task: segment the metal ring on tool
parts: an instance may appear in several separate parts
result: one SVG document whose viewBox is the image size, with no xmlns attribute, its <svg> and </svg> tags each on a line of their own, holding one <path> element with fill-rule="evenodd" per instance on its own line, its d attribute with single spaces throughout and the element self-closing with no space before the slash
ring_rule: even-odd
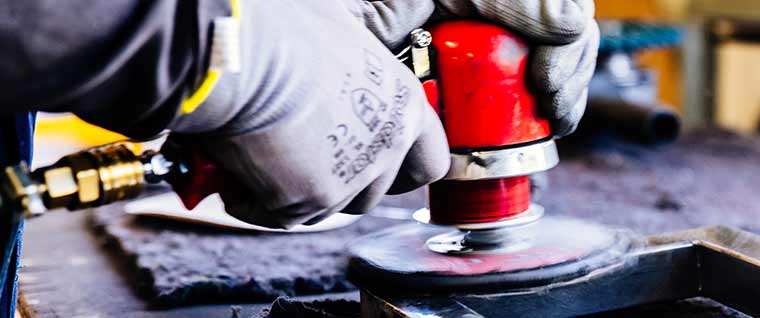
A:
<svg viewBox="0 0 760 318">
<path fill-rule="evenodd" d="M 544 215 L 545 211 L 543 206 L 536 204 L 531 204 L 529 209 L 523 213 L 506 219 L 495 222 L 481 223 L 459 224 L 449 225 L 462 230 L 485 230 L 509 227 L 515 227 L 527 225 L 536 222 Z M 421 223 L 430 224 L 430 210 L 426 209 L 421 209 L 413 213 L 413 219 Z"/>
<path fill-rule="evenodd" d="M 530 248 L 533 241 L 533 235 L 526 235 L 523 233 L 516 235 L 511 235 L 508 231 L 498 230 L 474 231 L 463 231 L 459 230 L 434 236 L 429 239 L 425 243 L 428 249 L 436 253 L 453 255 L 456 254 L 466 255 L 481 254 L 491 254 L 512 253 Z M 487 244 L 480 244 L 479 240 L 484 238 L 493 240 Z M 483 234 L 483 238 L 477 238 Z"/>
<path fill-rule="evenodd" d="M 473 152 L 466 154 L 451 154 L 451 168 L 445 179 L 462 181 L 504 178 L 528 175 L 548 170 L 558 165 L 559 161 L 558 151 L 554 140 L 543 142 L 528 146 L 502 150 Z"/>
</svg>

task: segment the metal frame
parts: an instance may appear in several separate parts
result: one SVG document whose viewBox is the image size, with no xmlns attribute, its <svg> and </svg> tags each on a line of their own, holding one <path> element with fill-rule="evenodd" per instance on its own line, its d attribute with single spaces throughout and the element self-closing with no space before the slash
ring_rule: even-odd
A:
<svg viewBox="0 0 760 318">
<path fill-rule="evenodd" d="M 714 227 L 663 236 L 653 237 L 644 240 L 645 247 L 632 254 L 632 261 L 626 266 L 593 273 L 580 279 L 529 290 L 507 291 L 497 294 L 402 295 L 387 295 L 364 289 L 361 294 L 362 318 L 384 317 L 404 318 L 409 317 L 435 317 L 439 318 L 460 317 L 571 317 L 602 312 L 655 302 L 700 297 L 707 297 L 752 316 L 760 316 L 760 236 L 725 227 Z"/>
<path fill-rule="evenodd" d="M 463 154 L 451 153 L 451 168 L 445 179 L 450 180 L 472 180 L 495 179 L 522 176 L 533 174 L 551 169 L 559 164 L 559 157 L 557 148 L 553 139 L 530 145 L 513 148 L 489 151 L 479 151 Z"/>
<path fill-rule="evenodd" d="M 494 222 L 454 224 L 449 226 L 465 231 L 477 231 L 510 228 L 518 227 L 528 225 L 536 222 L 542 218 L 545 214 L 545 208 L 538 204 L 532 203 L 527 210 L 521 214 L 499 221 Z M 412 214 L 412 218 L 416 221 L 423 224 L 432 224 L 430 221 L 430 211 L 427 207 L 416 211 Z"/>
</svg>

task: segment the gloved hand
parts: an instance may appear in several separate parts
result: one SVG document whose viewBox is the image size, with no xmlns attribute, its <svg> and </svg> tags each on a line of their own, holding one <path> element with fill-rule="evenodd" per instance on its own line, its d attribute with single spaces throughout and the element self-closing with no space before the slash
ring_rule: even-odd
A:
<svg viewBox="0 0 760 318">
<path fill-rule="evenodd" d="M 418 80 L 364 25 L 356 14 L 361 9 L 355 0 L 330 1 L 278 0 L 274 1 L 241 1 L 241 22 L 242 72 L 236 75 L 225 74 L 209 98 L 195 112 L 176 118 L 169 127 L 172 131 L 189 136 L 238 180 L 242 187 L 229 187 L 220 193 L 229 213 L 242 221 L 269 227 L 284 228 L 303 223 L 314 223 L 336 212 L 362 213 L 377 204 L 384 194 L 406 192 L 443 177 L 448 171 L 450 160 L 444 131 L 436 115 L 427 102 Z"/>
<path fill-rule="evenodd" d="M 600 36 L 598 26 L 593 17 L 595 9 L 593 0 L 406 0 L 362 1 L 358 0 L 363 8 L 359 15 L 363 17 L 367 26 L 387 45 L 392 48 L 398 47 L 413 29 L 420 27 L 431 19 L 436 20 L 471 18 L 483 18 L 499 24 L 520 35 L 534 47 L 529 74 L 536 90 L 540 109 L 545 117 L 551 120 L 554 134 L 559 137 L 572 133 L 576 128 L 585 110 L 588 93 L 588 85 L 595 68 Z"/>
</svg>

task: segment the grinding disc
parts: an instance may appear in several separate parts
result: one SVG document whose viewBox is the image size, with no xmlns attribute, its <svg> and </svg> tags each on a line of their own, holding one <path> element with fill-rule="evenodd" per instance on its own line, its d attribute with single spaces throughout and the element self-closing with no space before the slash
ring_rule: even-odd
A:
<svg viewBox="0 0 760 318">
<path fill-rule="evenodd" d="M 451 245 L 461 244 L 462 232 L 453 228 L 424 224 L 412 224 L 388 229 L 359 239 L 350 245 L 350 278 L 362 287 L 372 290 L 390 290 L 414 293 L 445 292 L 502 292 L 510 290 L 537 287 L 570 280 L 587 275 L 593 271 L 605 268 L 612 268 L 624 263 L 626 254 L 632 249 L 632 238 L 628 232 L 611 229 L 598 225 L 568 218 L 546 217 L 532 224 L 510 229 L 506 240 L 502 243 L 466 251 L 443 253 L 431 251 L 431 237 L 437 245 L 442 243 L 442 238 L 452 238 Z"/>
</svg>

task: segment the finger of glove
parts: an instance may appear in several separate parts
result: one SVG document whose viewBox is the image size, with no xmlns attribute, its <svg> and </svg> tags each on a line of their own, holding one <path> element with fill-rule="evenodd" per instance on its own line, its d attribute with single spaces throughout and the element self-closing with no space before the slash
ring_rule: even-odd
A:
<svg viewBox="0 0 760 318">
<path fill-rule="evenodd" d="M 316 217 L 311 219 L 303 224 L 303 225 L 310 226 L 320 223 L 325 220 L 331 216 L 335 214 L 336 213 L 325 213 L 327 214 L 320 215 Z"/>
<path fill-rule="evenodd" d="M 427 122 L 425 127 L 405 158 L 400 171 L 388 193 L 392 195 L 406 193 L 441 179 L 448 173 L 450 166 L 450 154 L 447 139 L 442 125 L 434 110 L 429 105 L 425 105 L 424 120 Z"/>
<path fill-rule="evenodd" d="M 551 120 L 564 123 L 582 116 L 588 92 L 588 85 L 595 71 L 598 47 L 598 28 L 594 22 L 590 27 L 587 40 L 579 43 L 584 45 L 576 48 L 574 44 L 564 47 L 543 47 L 537 48 L 533 57 L 531 75 L 538 93 L 539 107 L 543 115 Z M 567 129 L 563 127 L 556 127 L 558 131 Z"/>
<path fill-rule="evenodd" d="M 396 170 L 390 171 L 380 176 L 367 187 L 363 190 L 344 208 L 339 211 L 342 213 L 356 215 L 360 215 L 375 207 L 382 199 L 393 183 L 397 172 L 398 167 Z"/>
<path fill-rule="evenodd" d="M 572 134 L 577 128 L 585 112 L 587 105 L 588 89 L 583 89 L 581 94 L 575 102 L 571 103 L 570 111 L 561 117 L 550 119 L 550 124 L 552 129 L 552 133 L 555 137 L 560 138 Z"/>
<path fill-rule="evenodd" d="M 342 202 L 338 205 L 329 209 L 325 210 L 321 212 L 316 216 L 312 218 L 307 221 L 303 222 L 303 225 L 314 225 L 319 223 L 332 216 L 345 208 L 350 202 L 351 198 L 348 198 Z"/>
<path fill-rule="evenodd" d="M 268 228 L 277 229 L 291 229 L 298 225 L 318 222 L 326 218 L 340 210 L 349 203 L 350 197 L 330 208 L 318 210 L 314 210 L 312 205 L 292 205 L 273 210 L 265 209 L 257 200 L 252 198 L 248 192 L 237 190 L 226 190 L 219 193 L 225 205 L 225 211 L 230 215 L 241 221 L 251 224 Z"/>
<path fill-rule="evenodd" d="M 571 43 L 578 39 L 594 16 L 595 8 L 593 0 L 470 0 L 466 1 L 460 0 L 438 0 L 441 6 L 452 15 L 462 17 L 473 17 L 473 14 L 501 24 L 518 33 L 535 44 L 552 45 L 561 45 Z"/>
<path fill-rule="evenodd" d="M 433 0 L 390 0 L 380 1 L 352 0 L 357 1 L 359 8 L 358 13 L 369 30 L 389 48 L 394 49 L 402 45 L 412 31 L 426 23 L 433 13 L 435 9 L 435 5 Z"/>
<path fill-rule="evenodd" d="M 268 142 L 264 141 L 253 144 L 248 135 L 242 135 L 228 138 L 216 138 L 212 136 L 206 136 L 199 138 L 198 142 L 208 155 L 223 166 L 233 176 L 245 176 L 236 182 L 237 186 L 220 188 L 220 195 L 225 205 L 225 209 L 228 214 L 244 222 L 269 228 L 288 229 L 324 214 L 328 214 L 343 208 L 349 202 L 353 195 L 347 197 L 337 194 L 316 189 L 305 184 L 292 183 L 290 187 L 304 189 L 290 194 L 275 189 L 281 189 L 282 185 L 271 188 L 263 185 L 271 183 L 254 166 L 254 154 L 271 149 L 267 147 Z M 279 174 L 280 180 L 290 180 L 289 176 Z M 290 195 L 295 196 L 290 200 L 284 200 Z"/>
<path fill-rule="evenodd" d="M 219 192 L 220 195 L 225 207 L 225 212 L 231 216 L 237 219 L 247 223 L 274 229 L 287 229 L 287 226 L 278 223 L 260 206 L 256 203 L 255 199 L 251 198 L 250 194 L 239 189 L 226 189 Z"/>
<path fill-rule="evenodd" d="M 596 64 L 600 39 L 600 33 L 599 28 L 596 22 L 592 21 L 587 29 L 579 40 L 570 44 L 561 46 L 539 46 L 533 49 L 531 60 L 531 76 L 536 87 L 541 93 L 553 93 L 557 92 L 567 85 L 570 80 L 577 81 L 579 76 L 589 80 L 593 74 Z M 587 86 L 588 81 L 585 81 L 582 86 Z"/>
</svg>

